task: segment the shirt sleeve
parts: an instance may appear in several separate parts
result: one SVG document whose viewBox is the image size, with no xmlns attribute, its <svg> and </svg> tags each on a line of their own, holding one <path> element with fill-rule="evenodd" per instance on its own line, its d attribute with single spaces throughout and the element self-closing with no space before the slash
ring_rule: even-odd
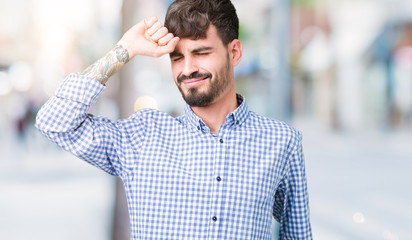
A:
<svg viewBox="0 0 412 240">
<path fill-rule="evenodd" d="M 275 199 L 273 211 L 274 218 L 280 223 L 280 228 L 279 239 L 306 239 L 312 239 L 312 234 L 309 216 L 309 204 L 307 187 L 304 158 L 302 147 L 301 135 L 298 131 L 297 136 L 297 140 L 293 143 L 291 148 L 292 150 L 287 157 L 287 163 L 284 177 L 281 182 L 275 195 Z"/>
<path fill-rule="evenodd" d="M 87 113 L 89 109 L 96 101 L 105 88 L 102 84 L 88 77 L 73 73 L 66 77 L 56 92 L 42 107 L 39 111 L 36 117 L 36 127 L 48 138 L 64 149 L 72 153 L 78 157 L 112 175 L 121 177 L 125 172 L 126 163 L 122 162 L 119 157 L 120 154 L 118 145 L 121 141 L 122 137 L 121 125 L 103 117 L 96 117 Z"/>
</svg>

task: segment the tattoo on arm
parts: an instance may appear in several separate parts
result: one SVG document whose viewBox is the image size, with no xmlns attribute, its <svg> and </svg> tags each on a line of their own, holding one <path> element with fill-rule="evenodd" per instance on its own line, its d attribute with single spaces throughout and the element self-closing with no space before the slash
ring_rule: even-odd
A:
<svg viewBox="0 0 412 240">
<path fill-rule="evenodd" d="M 127 63 L 129 59 L 129 55 L 127 50 L 120 45 L 116 45 L 113 49 L 102 58 L 97 61 L 84 70 L 82 73 L 84 75 L 92 78 L 104 85 L 107 81 L 109 77 L 119 70 L 123 65 Z"/>
</svg>

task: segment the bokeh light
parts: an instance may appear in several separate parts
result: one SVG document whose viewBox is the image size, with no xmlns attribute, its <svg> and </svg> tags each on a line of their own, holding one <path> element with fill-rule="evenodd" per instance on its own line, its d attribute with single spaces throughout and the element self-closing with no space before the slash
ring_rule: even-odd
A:
<svg viewBox="0 0 412 240">
<path fill-rule="evenodd" d="M 32 71 L 31 66 L 29 63 L 25 62 L 15 62 L 10 66 L 9 70 L 10 80 L 15 90 L 20 92 L 24 92 L 28 91 L 31 87 L 33 83 L 33 75 Z"/>
<path fill-rule="evenodd" d="M 134 111 L 136 111 L 147 108 L 154 109 L 158 109 L 158 105 L 157 100 L 150 96 L 140 96 L 135 102 L 134 107 Z"/>
<path fill-rule="evenodd" d="M 1 71 L 0 72 L 0 96 L 9 94 L 12 90 L 12 88 L 13 88 L 11 83 L 9 74 L 5 72 Z"/>
</svg>

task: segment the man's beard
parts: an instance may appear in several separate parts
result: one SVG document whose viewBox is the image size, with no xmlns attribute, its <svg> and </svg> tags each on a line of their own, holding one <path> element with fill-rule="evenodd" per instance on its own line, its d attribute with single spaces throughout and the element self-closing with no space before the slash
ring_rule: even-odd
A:
<svg viewBox="0 0 412 240">
<path fill-rule="evenodd" d="M 183 98 L 188 105 L 192 107 L 204 107 L 209 105 L 218 97 L 224 92 L 230 83 L 229 79 L 230 63 L 227 57 L 226 66 L 219 71 L 213 79 L 212 73 L 201 73 L 197 72 L 193 73 L 189 76 L 182 76 L 178 77 L 177 82 L 178 89 L 181 93 Z M 205 77 L 209 78 L 205 81 L 209 81 L 209 83 L 203 83 L 207 84 L 206 89 L 202 91 L 196 87 L 189 88 L 186 93 L 183 90 L 180 85 L 184 79 L 199 78 L 205 78 Z"/>
</svg>

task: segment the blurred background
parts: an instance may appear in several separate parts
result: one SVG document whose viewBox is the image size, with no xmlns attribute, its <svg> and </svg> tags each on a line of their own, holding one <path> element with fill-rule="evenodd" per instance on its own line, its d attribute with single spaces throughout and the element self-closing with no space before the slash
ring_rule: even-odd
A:
<svg viewBox="0 0 412 240">
<path fill-rule="evenodd" d="M 411 190 L 412 146 L 412 0 L 233 0 L 240 19 L 240 37 L 244 49 L 242 62 L 236 69 L 237 91 L 245 96 L 251 109 L 261 114 L 284 121 L 303 132 L 314 239 L 383 239 L 387 240 L 412 239 L 412 194 Z M 126 30 L 145 17 L 155 15 L 162 19 L 171 1 L 165 0 L 0 0 L 0 11 L 0 239 L 107 239 L 128 239 L 128 222 L 124 196 L 116 179 L 79 160 L 50 143 L 33 127 L 36 113 L 42 104 L 52 95 L 63 78 L 71 72 L 79 72 L 109 51 Z M 93 113 L 115 119 L 127 117 L 138 107 L 148 102 L 175 116 L 182 114 L 184 103 L 172 79 L 168 56 L 157 59 L 137 57 L 111 79 L 105 92 L 93 109 Z"/>
</svg>

